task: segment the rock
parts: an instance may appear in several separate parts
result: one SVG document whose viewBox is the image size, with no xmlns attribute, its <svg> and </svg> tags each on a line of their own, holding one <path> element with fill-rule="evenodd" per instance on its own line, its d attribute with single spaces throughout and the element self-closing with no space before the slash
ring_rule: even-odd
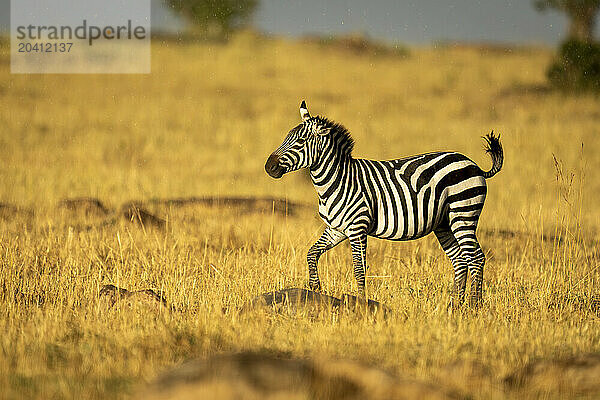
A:
<svg viewBox="0 0 600 400">
<path fill-rule="evenodd" d="M 160 292 L 156 292 L 151 289 L 147 289 L 135 291 L 130 291 L 126 289 L 119 288 L 111 284 L 107 284 L 102 287 L 99 293 L 99 298 L 107 303 L 107 308 L 111 308 L 118 302 L 131 306 L 136 303 L 139 303 L 156 307 L 160 307 L 162 306 L 167 307 L 167 301 Z"/>
<path fill-rule="evenodd" d="M 600 396 L 600 354 L 586 354 L 564 359 L 533 361 L 504 378 L 504 383 L 511 387 L 541 394 L 554 394 L 559 398 L 558 393 L 571 396 L 576 395 L 595 395 Z"/>
<path fill-rule="evenodd" d="M 277 312 L 286 312 L 296 313 L 303 310 L 311 312 L 336 311 L 366 312 L 373 315 L 381 315 L 386 316 L 391 312 L 389 308 L 382 304 L 374 300 L 368 300 L 367 304 L 363 299 L 356 296 L 346 294 L 339 298 L 323 294 L 319 292 L 301 288 L 291 288 L 265 293 L 256 297 L 241 308 L 240 312 L 247 312 L 252 310 L 265 309 Z"/>
<path fill-rule="evenodd" d="M 383 316 L 387 316 L 391 314 L 391 309 L 383 304 L 377 301 L 368 299 L 367 305 L 364 300 L 354 295 L 348 294 L 343 294 L 341 300 L 342 307 L 348 310 L 358 312 L 365 311 L 372 314 L 382 314 Z"/>
<path fill-rule="evenodd" d="M 317 292 L 300 288 L 290 288 L 266 293 L 259 295 L 242 307 L 242 312 L 270 307 L 278 311 L 282 311 L 286 308 L 294 312 L 301 308 L 310 308 L 318 310 L 331 310 L 332 308 L 340 306 L 340 299 Z"/>
<path fill-rule="evenodd" d="M 452 397 L 443 390 L 417 381 L 401 380 L 385 371 L 350 361 L 342 361 L 297 359 L 282 355 L 243 352 L 235 354 L 218 355 L 208 359 L 189 361 L 161 375 L 138 395 L 139 399 L 163 400 L 172 399 L 213 399 L 217 400 L 238 399 L 333 399 L 339 400 L 354 399 L 448 399 Z"/>
</svg>

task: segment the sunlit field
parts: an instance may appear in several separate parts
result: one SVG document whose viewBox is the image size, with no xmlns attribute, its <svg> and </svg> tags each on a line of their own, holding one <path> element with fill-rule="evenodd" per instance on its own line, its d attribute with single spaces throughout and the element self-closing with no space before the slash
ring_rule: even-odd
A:
<svg viewBox="0 0 600 400">
<path fill-rule="evenodd" d="M 0 55 L 0 398 L 128 398 L 165 370 L 185 360 L 236 351 L 274 352 L 301 358 L 347 359 L 381 368 L 403 378 L 426 382 L 454 396 L 478 399 L 595 397 L 599 390 L 555 385 L 550 376 L 545 386 L 511 385 L 509 377 L 532 361 L 568 358 L 600 352 L 600 321 L 595 296 L 600 295 L 600 98 L 567 95 L 546 90 L 544 72 L 553 55 L 550 49 L 436 46 L 380 55 L 346 50 L 337 46 L 240 34 L 227 45 L 154 40 L 151 75 L 11 75 L 6 43 Z M 298 106 L 304 98 L 312 112 L 345 124 L 356 140 L 355 157 L 385 159 L 438 150 L 459 150 L 487 170 L 491 166 L 480 136 L 493 131 L 501 134 L 506 159 L 502 171 L 488 182 L 488 194 L 478 231 L 487 260 L 484 276 L 484 303 L 480 310 L 449 310 L 453 270 L 434 237 L 399 243 L 369 239 L 367 293 L 393 311 L 387 321 L 366 316 L 238 314 L 236 310 L 255 296 L 270 290 L 307 285 L 306 252 L 325 227 L 316 215 L 316 194 L 307 176 L 299 171 L 274 181 L 263 172 L 266 158 L 282 141 L 287 131 L 300 122 Z M 196 204 L 168 205 L 151 200 L 196 196 L 272 197 L 307 205 L 288 215 L 273 208 L 210 207 Z M 335 296 L 356 292 L 347 242 L 321 257 L 320 273 L 324 291 Z M 117 305 L 108 310 L 98 297 L 104 283 L 135 290 L 149 288 L 164 292 L 169 308 Z M 167 222 L 164 229 L 131 223 L 112 212 L 128 201 L 136 201 Z M 61 207 L 62 199 L 96 197 L 109 209 L 105 214 Z"/>
</svg>

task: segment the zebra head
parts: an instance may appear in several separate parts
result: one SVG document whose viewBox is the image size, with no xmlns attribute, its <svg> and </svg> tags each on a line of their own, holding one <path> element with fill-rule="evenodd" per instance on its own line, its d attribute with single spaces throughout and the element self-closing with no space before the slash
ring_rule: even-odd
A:
<svg viewBox="0 0 600 400">
<path fill-rule="evenodd" d="M 269 157 L 265 165 L 266 172 L 272 177 L 277 179 L 282 177 L 285 174 L 300 169 L 310 167 L 316 160 L 321 137 L 328 134 L 331 128 L 326 125 L 320 117 L 311 117 L 308 111 L 305 101 L 302 101 L 300 108 L 300 114 L 303 122 L 290 130 L 282 144 Z"/>
</svg>

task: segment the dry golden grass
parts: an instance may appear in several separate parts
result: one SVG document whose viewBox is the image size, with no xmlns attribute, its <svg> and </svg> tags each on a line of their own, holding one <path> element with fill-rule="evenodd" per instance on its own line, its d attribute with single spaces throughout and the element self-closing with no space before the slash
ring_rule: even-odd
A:
<svg viewBox="0 0 600 400">
<path fill-rule="evenodd" d="M 228 351 L 267 350 L 303 357 L 346 358 L 375 365 L 407 378 L 428 381 L 473 398 L 511 398 L 517 389 L 504 386 L 502 379 L 534 359 L 559 358 L 600 351 L 600 320 L 587 307 L 592 295 L 600 292 L 599 244 L 600 200 L 600 100 L 593 97 L 570 97 L 540 89 L 551 52 L 544 50 L 491 51 L 463 48 L 412 48 L 410 56 L 363 56 L 321 46 L 242 34 L 227 45 L 154 43 L 151 76 L 57 75 L 10 75 L 6 47 L 0 54 L 0 202 L 36 210 L 35 216 L 0 211 L 0 396 L 6 398 L 124 398 L 162 371 L 186 359 Z M 121 222 L 85 232 L 68 227 L 73 222 L 54 206 L 64 197 L 93 196 L 115 207 L 126 201 L 205 195 L 275 196 L 315 204 L 315 191 L 300 172 L 274 182 L 262 170 L 266 158 L 299 119 L 297 106 L 305 98 L 313 113 L 325 115 L 346 125 L 356 138 L 356 156 L 383 159 L 436 150 L 459 150 L 487 169 L 490 164 L 479 137 L 493 129 L 501 134 L 507 160 L 501 173 L 489 181 L 489 193 L 480 225 L 481 243 L 488 256 L 485 272 L 485 303 L 479 312 L 447 313 L 453 270 L 433 237 L 406 243 L 369 240 L 369 296 L 390 306 L 395 314 L 387 322 L 353 318 L 254 315 L 239 317 L 232 310 L 263 291 L 305 285 L 305 254 L 323 226 L 311 210 L 292 216 L 200 207 L 156 207 L 153 211 L 169 219 L 166 232 Z M 108 283 L 134 290 L 150 287 L 162 291 L 177 311 L 118 306 L 107 311 L 97 299 L 101 286 Z M 323 256 L 320 267 L 324 290 L 335 295 L 355 291 L 347 243 Z M 44 297 L 44 305 L 38 306 L 17 293 Z M 577 394 L 570 390 L 546 394 L 558 398 Z M 560 179 L 552 155 L 559 160 Z M 536 397 L 539 392 L 518 393 Z"/>
</svg>

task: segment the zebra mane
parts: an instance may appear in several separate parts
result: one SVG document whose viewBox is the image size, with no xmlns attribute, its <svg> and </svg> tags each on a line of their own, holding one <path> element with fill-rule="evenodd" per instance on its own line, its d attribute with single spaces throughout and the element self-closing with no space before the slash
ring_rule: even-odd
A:
<svg viewBox="0 0 600 400">
<path fill-rule="evenodd" d="M 354 140 L 351 135 L 349 131 L 341 124 L 330 120 L 324 117 L 317 116 L 318 121 L 325 127 L 331 129 L 330 135 L 331 135 L 334 141 L 338 144 L 338 148 L 340 148 L 346 156 L 351 156 L 354 146 Z"/>
</svg>

